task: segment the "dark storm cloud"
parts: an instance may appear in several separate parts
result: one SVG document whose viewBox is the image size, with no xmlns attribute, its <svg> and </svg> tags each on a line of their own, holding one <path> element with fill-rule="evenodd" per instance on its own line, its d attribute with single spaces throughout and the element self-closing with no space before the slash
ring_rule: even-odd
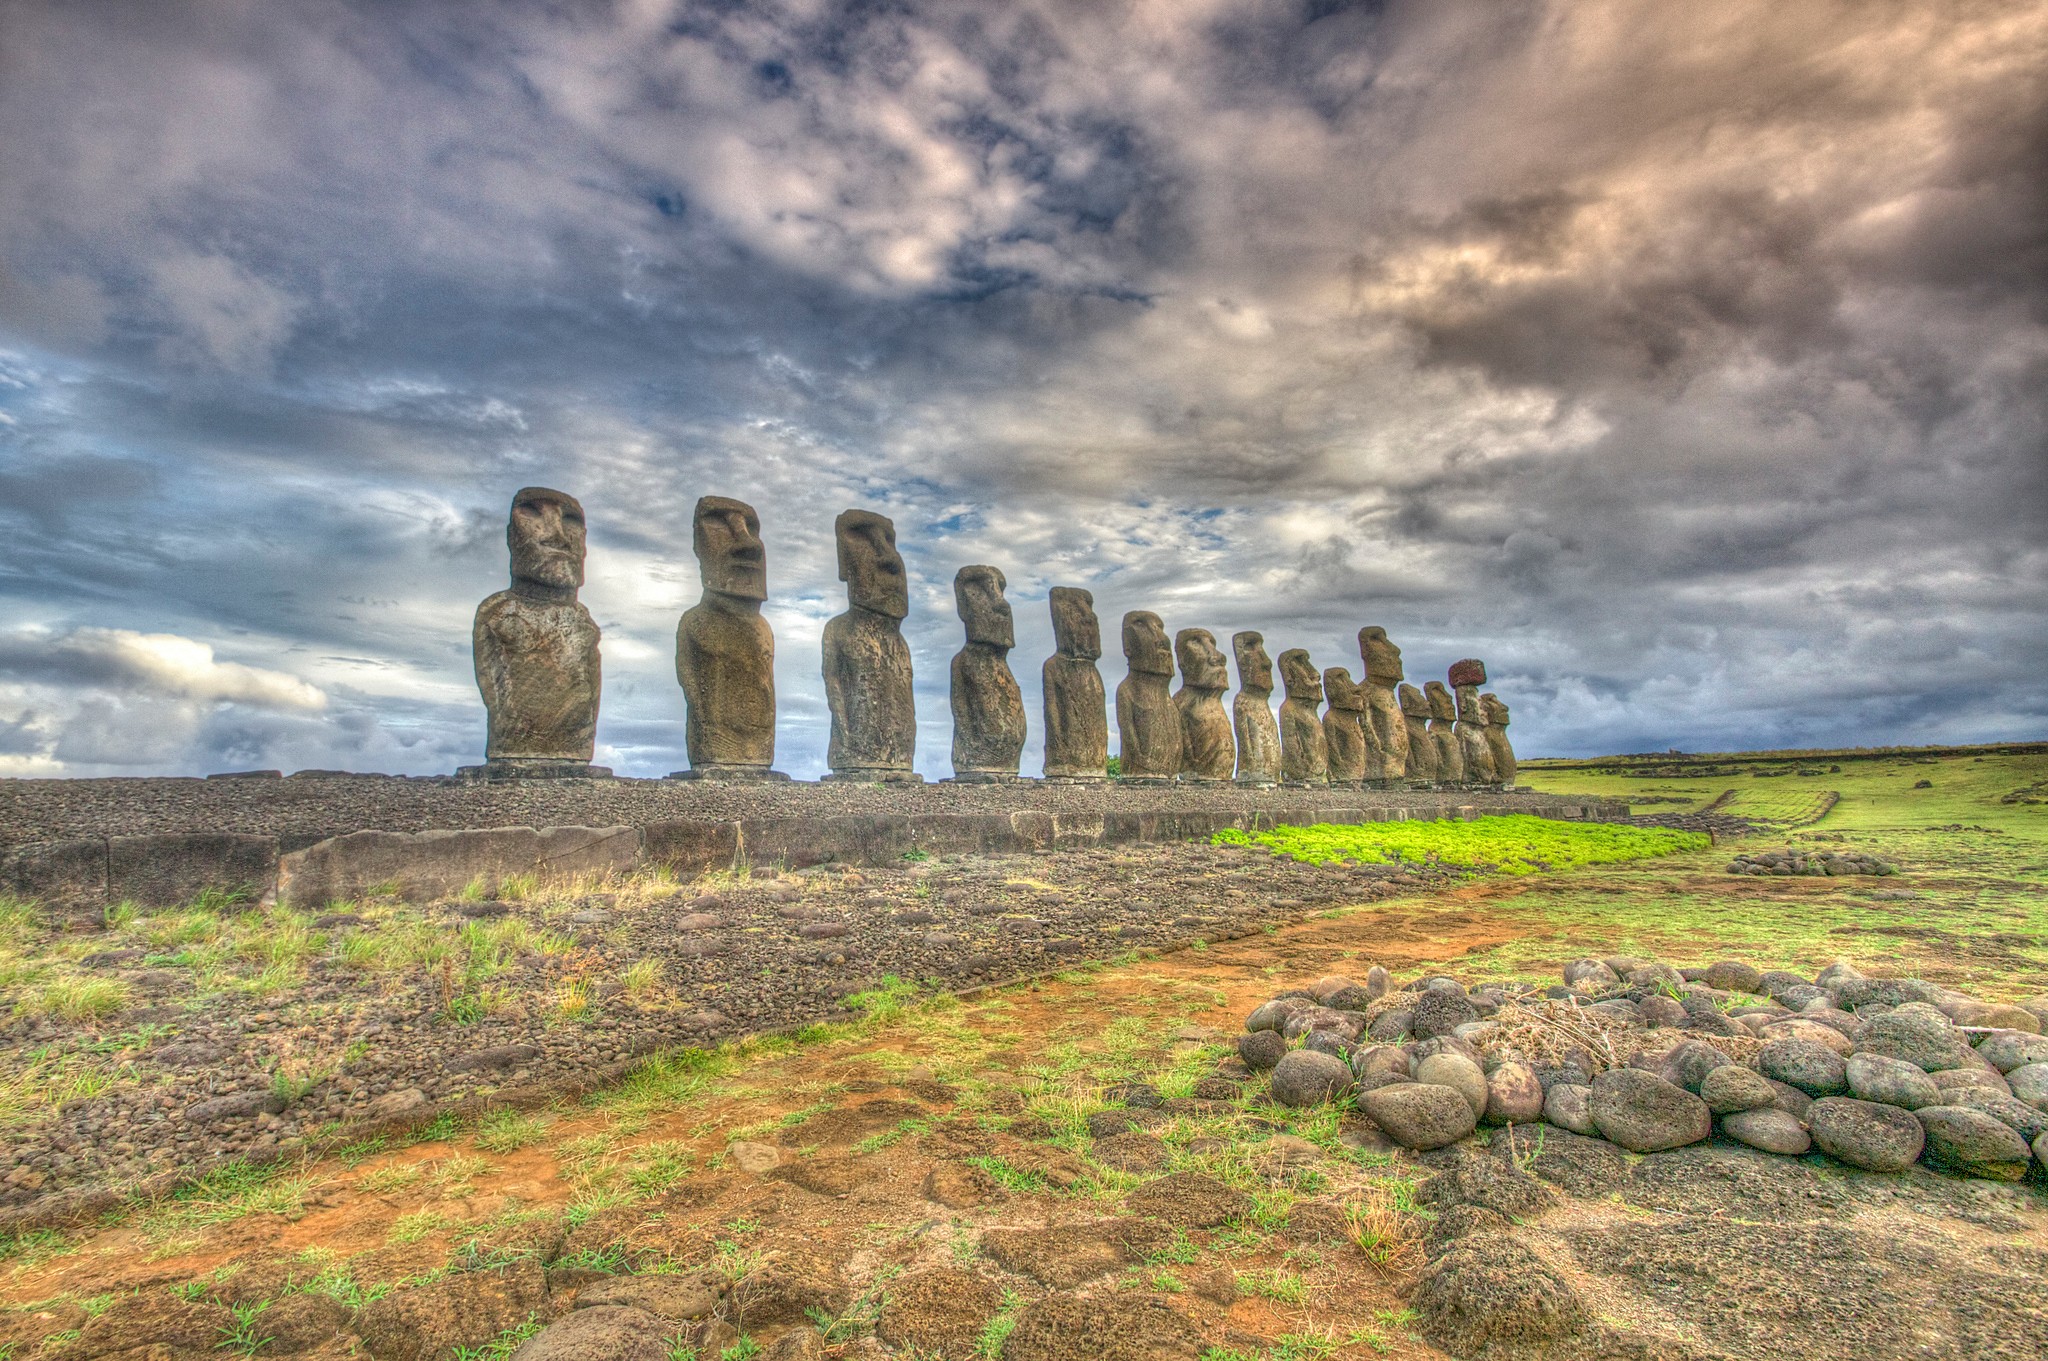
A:
<svg viewBox="0 0 2048 1361">
<path fill-rule="evenodd" d="M 741 495 L 764 511 L 787 769 L 816 774 L 824 749 L 817 635 L 841 603 L 828 526 L 850 504 L 893 514 L 911 564 L 923 769 L 944 774 L 952 572 L 973 560 L 1002 565 L 1019 611 L 1017 669 L 1033 705 L 1051 584 L 1090 585 L 1109 631 L 1133 607 L 1355 666 L 1358 624 L 1386 625 L 1421 678 L 1461 655 L 1487 656 L 1528 751 L 2037 736 L 2048 724 L 2048 546 L 2048 6 L 2010 3 L 1540 4 L 1213 0 L 1183 5 L 700 3 L 378 5 L 220 2 L 11 6 L 0 43 L 0 533 L 0 772 L 86 772 L 293 764 L 432 771 L 472 758 L 482 735 L 466 643 L 474 602 L 503 583 L 506 501 L 530 482 L 576 491 L 592 517 L 589 603 L 607 637 L 602 759 L 638 774 L 681 764 L 672 628 L 697 589 L 687 530 L 699 494 Z"/>
</svg>

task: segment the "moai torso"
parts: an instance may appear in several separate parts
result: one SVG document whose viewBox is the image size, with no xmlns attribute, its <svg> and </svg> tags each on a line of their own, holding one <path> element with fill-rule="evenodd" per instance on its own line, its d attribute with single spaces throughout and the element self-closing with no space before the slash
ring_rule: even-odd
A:
<svg viewBox="0 0 2048 1361">
<path fill-rule="evenodd" d="M 1015 641 L 1012 611 L 1003 596 L 1006 580 L 997 568 L 977 565 L 961 568 L 955 579 L 956 606 L 966 630 L 966 645 L 953 659 L 951 669 L 951 706 L 954 723 L 952 759 L 956 780 L 1011 780 L 1017 778 L 1019 762 L 1026 735 L 1022 694 L 1006 659 Z"/>
<path fill-rule="evenodd" d="M 1322 785 L 1328 782 L 1327 740 L 1319 710 L 1323 697 L 1322 680 L 1305 650 L 1291 649 L 1280 654 L 1279 667 L 1285 693 L 1279 712 L 1279 736 L 1283 782 L 1292 785 Z"/>
<path fill-rule="evenodd" d="M 1409 683 L 1398 686 L 1397 695 L 1409 744 L 1408 776 L 1412 779 L 1427 782 L 1436 782 L 1441 778 L 1436 746 L 1428 731 L 1429 706 L 1422 692 Z"/>
<path fill-rule="evenodd" d="M 1509 708 L 1493 694 L 1485 693 L 1480 696 L 1481 708 L 1488 721 L 1486 737 L 1493 758 L 1495 777 L 1505 787 L 1514 787 L 1517 770 L 1517 762 L 1506 731 L 1510 720 Z"/>
<path fill-rule="evenodd" d="M 1235 769 L 1235 755 L 1232 725 L 1221 700 L 1229 684 L 1225 660 L 1208 630 L 1187 628 L 1175 637 L 1183 684 L 1173 700 L 1179 710 L 1183 745 L 1179 772 L 1184 779 L 1206 782 L 1229 781 Z"/>
<path fill-rule="evenodd" d="M 507 531 L 513 577 L 510 588 L 487 597 L 476 611 L 472 635 L 475 676 L 488 713 L 487 760 L 493 763 L 588 763 L 594 753 L 594 735 L 601 691 L 600 630 L 576 597 L 583 580 L 585 529 L 582 509 L 574 497 L 546 488 L 524 488 L 515 495 Z"/>
<path fill-rule="evenodd" d="M 1463 761 L 1467 783 L 1492 784 L 1498 781 L 1476 683 L 1455 686 L 1457 716 L 1455 732 Z"/>
<path fill-rule="evenodd" d="M 1400 651 L 1387 637 L 1383 628 L 1372 626 L 1361 629 L 1358 638 L 1365 674 L 1365 697 L 1378 770 L 1372 778 L 1403 779 L 1409 774 L 1411 743 L 1396 688 L 1404 678 Z"/>
<path fill-rule="evenodd" d="M 1281 777 L 1280 731 L 1272 709 L 1273 670 L 1260 633 L 1247 631 L 1233 635 L 1233 649 L 1238 667 L 1239 687 L 1232 704 L 1232 723 L 1237 755 L 1235 778 L 1238 783 L 1259 786 L 1278 784 Z"/>
<path fill-rule="evenodd" d="M 896 550 L 893 526 L 884 516 L 852 509 L 839 515 L 835 528 L 839 546 L 841 580 L 848 582 L 849 610 L 827 622 L 823 635 L 823 678 L 832 721 L 827 760 L 835 777 L 845 779 L 911 779 L 916 730 L 911 658 L 899 624 L 907 611 L 907 588 L 902 560 Z"/>
<path fill-rule="evenodd" d="M 1047 778 L 1092 781 L 1106 778 L 1107 744 L 1106 695 L 1097 662 L 1101 654 L 1100 633 L 1090 592 L 1074 588 L 1054 587 L 1049 595 L 1057 650 L 1042 666 L 1045 743 L 1044 773 Z"/>
<path fill-rule="evenodd" d="M 1125 654 L 1131 666 L 1115 692 L 1120 744 L 1119 759 L 1122 778 L 1158 781 L 1175 777 L 1183 757 L 1180 712 L 1172 697 L 1173 652 L 1158 615 L 1137 610 L 1125 616 L 1122 629 Z"/>
<path fill-rule="evenodd" d="M 1442 682 L 1430 681 L 1424 686 L 1431 713 L 1428 729 L 1437 757 L 1439 782 L 1462 785 L 1467 779 L 1461 747 L 1455 733 L 1456 710 L 1453 698 Z"/>
<path fill-rule="evenodd" d="M 698 774 L 768 775 L 774 759 L 776 708 L 773 631 L 760 609 L 766 594 L 765 551 L 760 538 L 758 517 L 749 505 L 725 498 L 705 497 L 697 503 L 692 534 L 704 587 L 701 600 L 682 615 L 677 630 L 676 672 L 686 700 L 686 741 L 691 769 Z"/>
<path fill-rule="evenodd" d="M 1360 696 L 1347 668 L 1327 668 L 1322 675 L 1328 709 L 1322 717 L 1328 752 L 1328 772 L 1330 784 L 1356 785 L 1365 778 L 1368 758 Z"/>
</svg>

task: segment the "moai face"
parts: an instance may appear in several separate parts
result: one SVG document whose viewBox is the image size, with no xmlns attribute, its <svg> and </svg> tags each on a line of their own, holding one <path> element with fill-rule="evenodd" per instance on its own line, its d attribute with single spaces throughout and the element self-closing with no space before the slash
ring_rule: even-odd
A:
<svg viewBox="0 0 2048 1361">
<path fill-rule="evenodd" d="M 971 565 L 958 570 L 954 584 L 957 611 L 963 623 L 967 641 L 1007 649 L 1014 647 L 1014 620 L 1011 607 L 1005 598 L 1006 579 L 1000 570 L 992 566 Z"/>
<path fill-rule="evenodd" d="M 1122 647 L 1133 673 L 1171 676 L 1174 672 L 1174 653 L 1160 616 L 1148 611 L 1133 611 L 1125 615 L 1122 622 Z"/>
<path fill-rule="evenodd" d="M 1423 693 L 1411 684 L 1401 684 L 1397 691 L 1399 704 L 1404 717 L 1427 719 L 1432 716 L 1431 707 Z"/>
<path fill-rule="evenodd" d="M 1222 690 L 1228 687 L 1227 661 L 1216 644 L 1213 634 L 1203 628 L 1182 629 L 1175 637 L 1175 650 L 1179 663 L 1183 684 L 1192 689 Z"/>
<path fill-rule="evenodd" d="M 1487 722 L 1491 725 L 1504 728 L 1509 725 L 1510 719 L 1509 708 L 1492 693 L 1485 693 L 1480 696 L 1481 709 Z"/>
<path fill-rule="evenodd" d="M 761 538 L 759 516 L 749 504 L 723 497 L 703 497 L 696 504 L 693 527 L 693 547 L 699 562 L 704 591 L 748 601 L 766 600 L 765 547 Z"/>
<path fill-rule="evenodd" d="M 1308 652 L 1302 649 L 1288 649 L 1279 656 L 1278 663 L 1281 679 L 1289 699 L 1320 705 L 1324 697 L 1322 677 L 1315 668 Z"/>
<path fill-rule="evenodd" d="M 1457 717 L 1454 699 L 1444 684 L 1436 681 L 1425 682 L 1425 690 L 1432 719 L 1453 720 Z"/>
<path fill-rule="evenodd" d="M 1051 612 L 1057 651 L 1067 657 L 1088 660 L 1098 660 L 1102 654 L 1099 619 L 1094 611 L 1092 593 L 1081 588 L 1053 587 L 1049 593 Z"/>
<path fill-rule="evenodd" d="M 1323 684 L 1329 706 L 1341 710 L 1362 710 L 1360 687 L 1354 683 L 1347 668 L 1336 667 L 1325 669 L 1323 676 Z"/>
<path fill-rule="evenodd" d="M 1243 631 L 1233 635 L 1232 641 L 1241 689 L 1257 693 L 1270 693 L 1273 687 L 1272 663 L 1266 651 L 1262 635 L 1254 631 Z"/>
<path fill-rule="evenodd" d="M 585 517 L 579 502 L 568 494 L 546 488 L 530 487 L 515 493 L 506 532 L 513 580 L 558 589 L 575 590 L 583 584 L 586 541 Z"/>
<path fill-rule="evenodd" d="M 841 513 L 835 521 L 840 580 L 847 583 L 850 604 L 883 616 L 900 620 L 908 614 L 907 581 L 904 563 L 896 547 L 896 536 L 891 519 L 865 510 L 851 509 Z"/>
<path fill-rule="evenodd" d="M 1384 629 L 1376 626 L 1369 626 L 1359 630 L 1358 641 L 1367 680 L 1375 685 L 1392 685 L 1404 679 L 1400 649 L 1389 640 Z"/>
</svg>

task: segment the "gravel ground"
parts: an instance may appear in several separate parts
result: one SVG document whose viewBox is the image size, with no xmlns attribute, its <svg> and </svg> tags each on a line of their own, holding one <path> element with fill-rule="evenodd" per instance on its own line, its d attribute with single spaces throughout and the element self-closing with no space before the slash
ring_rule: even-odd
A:
<svg viewBox="0 0 2048 1361">
<path fill-rule="evenodd" d="M 86 1068 L 107 1077 L 104 1090 L 0 1127 L 0 1207 L 21 1207 L 66 1189 L 125 1185 L 229 1155 L 269 1156 L 362 1119 L 402 1115 L 503 1089 L 571 1086 L 637 1053 L 846 1015 L 841 999 L 891 975 L 953 990 L 1123 953 L 1239 936 L 1328 905 L 1365 901 L 1438 884 L 1446 871 L 1384 865 L 1311 867 L 1262 855 L 1196 845 L 1150 845 L 1026 856 L 950 859 L 879 869 L 820 868 L 777 877 L 715 876 L 666 896 L 599 895 L 549 903 L 457 902 L 316 918 L 317 941 L 288 983 L 251 995 L 266 948 L 251 941 L 240 964 L 210 965 L 146 946 L 151 918 L 111 932 L 80 965 L 129 986 L 129 1006 L 89 1024 L 16 1014 L 0 1026 L 0 1083 Z M 422 916 L 462 956 L 461 928 L 514 915 L 571 939 L 573 949 L 529 953 L 484 982 L 498 994 L 490 1013 L 465 1024 L 449 1018 L 449 977 L 428 964 L 397 972 L 366 967 L 350 947 L 387 937 L 403 923 L 393 913 Z M 659 981 L 635 997 L 619 981 L 638 960 L 658 961 Z M 316 1080 L 288 1106 L 277 1095 L 277 1071 Z M 590 1007 L 581 1017 L 562 1014 L 563 989 L 583 989 Z"/>
<path fill-rule="evenodd" d="M 727 784 L 620 779 L 481 784 L 440 777 L 0 780 L 0 845 L 78 837 L 143 833 L 230 832 L 280 835 L 293 847 L 358 830 L 412 831 L 503 826 L 619 826 L 683 818 L 722 820 L 750 817 L 999 812 L 1164 812 L 1298 803 L 1309 797 L 1332 806 L 1433 808 L 1472 805 L 1527 812 L 1550 802 L 1586 803 L 1528 792 L 1247 790 L 1233 787 L 1065 785 L 1026 781 L 1013 785 L 849 785 L 826 783 Z"/>
</svg>

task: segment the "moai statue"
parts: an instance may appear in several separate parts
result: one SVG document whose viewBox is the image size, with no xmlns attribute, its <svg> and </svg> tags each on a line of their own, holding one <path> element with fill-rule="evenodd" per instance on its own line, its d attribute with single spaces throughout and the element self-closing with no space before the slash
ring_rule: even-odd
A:
<svg viewBox="0 0 2048 1361">
<path fill-rule="evenodd" d="M 1120 779 L 1136 783 L 1164 783 L 1176 776 L 1182 760 L 1181 714 L 1172 697 L 1171 682 L 1174 672 L 1174 652 L 1159 615 L 1148 611 L 1132 611 L 1122 620 L 1122 644 L 1130 670 L 1115 692 L 1120 742 Z"/>
<path fill-rule="evenodd" d="M 1408 776 L 1411 748 L 1396 688 L 1404 678 L 1400 649 L 1389 640 L 1383 627 L 1369 626 L 1359 630 L 1358 641 L 1363 665 L 1370 727 L 1378 761 L 1377 779 L 1402 780 Z"/>
<path fill-rule="evenodd" d="M 1480 696 L 1481 707 L 1487 719 L 1487 741 L 1493 758 L 1496 778 L 1505 790 L 1514 788 L 1517 769 L 1516 758 L 1506 732 L 1510 719 L 1509 708 L 1492 693 L 1485 693 Z"/>
<path fill-rule="evenodd" d="M 693 546 L 702 579 L 702 599 L 682 615 L 677 632 L 675 670 L 686 700 L 686 738 L 690 769 L 670 775 L 674 779 L 779 780 L 788 776 L 773 770 L 776 709 L 773 632 L 760 610 L 766 597 L 765 553 L 758 514 L 746 503 L 723 497 L 701 497 L 693 516 Z"/>
<path fill-rule="evenodd" d="M 1428 731 L 1428 720 L 1431 712 L 1428 701 L 1421 691 L 1411 684 L 1399 685 L 1397 695 L 1409 741 L 1408 775 L 1412 782 L 1433 783 L 1440 779 L 1436 746 Z"/>
<path fill-rule="evenodd" d="M 1331 786 L 1357 787 L 1365 777 L 1368 755 L 1365 738 L 1363 688 L 1353 683 L 1348 669 L 1337 667 L 1323 670 L 1323 683 L 1327 705 L 1323 720 L 1328 752 L 1328 774 Z"/>
<path fill-rule="evenodd" d="M 1231 721 L 1222 704 L 1222 696 L 1228 688 L 1227 662 L 1208 629 L 1190 628 L 1176 634 L 1175 647 L 1183 683 L 1172 699 L 1179 710 L 1182 733 L 1181 776 L 1184 780 L 1203 783 L 1226 782 L 1233 778 L 1235 753 Z"/>
<path fill-rule="evenodd" d="M 892 522 L 879 514 L 854 508 L 841 513 L 835 522 L 840 579 L 847 584 L 849 609 L 827 622 L 823 634 L 823 676 L 831 720 L 828 760 L 831 780 L 913 782 L 922 779 L 912 771 L 916 732 L 911 657 L 899 625 L 908 612 L 907 581 Z"/>
<path fill-rule="evenodd" d="M 1466 781 L 1462 751 L 1455 734 L 1456 711 L 1453 697 L 1442 682 L 1428 681 L 1424 687 L 1431 714 L 1428 731 L 1437 756 L 1439 783 L 1457 785 Z"/>
<path fill-rule="evenodd" d="M 1105 691 L 1097 663 L 1102 653 L 1099 622 L 1093 608 L 1092 594 L 1083 588 L 1053 587 L 1049 594 L 1057 652 L 1044 663 L 1042 678 L 1045 727 L 1044 777 L 1052 781 L 1096 783 L 1107 779 L 1107 725 Z"/>
<path fill-rule="evenodd" d="M 951 706 L 954 723 L 952 762 L 957 782 L 992 783 L 1015 781 L 1027 731 L 1021 691 L 1006 659 L 1015 642 L 1013 613 L 1003 593 L 1007 584 L 1003 573 L 993 566 L 972 565 L 959 569 L 954 584 L 956 607 L 965 629 L 966 644 L 953 659 L 951 669 Z"/>
<path fill-rule="evenodd" d="M 472 633 L 475 676 L 488 713 L 486 765 L 461 768 L 462 775 L 487 778 L 584 777 L 611 775 L 608 769 L 590 765 L 601 690 L 600 630 L 576 595 L 584 580 L 586 530 L 583 509 L 574 497 L 548 488 L 528 487 L 514 495 L 507 530 L 511 569 L 511 587 L 485 598 L 477 610 Z"/>
<path fill-rule="evenodd" d="M 1479 687 L 1487 682 L 1483 662 L 1477 659 L 1464 659 L 1451 666 L 1448 678 L 1456 700 L 1456 721 L 1454 729 L 1464 764 L 1466 782 L 1476 784 L 1495 784 L 1497 780 L 1492 753 L 1486 734 L 1486 717 L 1479 699 Z"/>
<path fill-rule="evenodd" d="M 1292 786 L 1322 786 L 1328 783 L 1328 743 L 1319 711 L 1324 697 L 1322 679 L 1305 649 L 1288 649 L 1279 656 L 1278 664 L 1285 695 L 1279 713 L 1282 782 Z"/>
<path fill-rule="evenodd" d="M 1252 630 L 1233 634 L 1233 648 L 1240 686 L 1233 700 L 1232 717 L 1237 757 L 1235 777 L 1236 783 L 1266 788 L 1279 782 L 1282 770 L 1279 728 L 1270 703 L 1274 682 L 1272 663 L 1266 652 L 1262 635 Z"/>
</svg>

